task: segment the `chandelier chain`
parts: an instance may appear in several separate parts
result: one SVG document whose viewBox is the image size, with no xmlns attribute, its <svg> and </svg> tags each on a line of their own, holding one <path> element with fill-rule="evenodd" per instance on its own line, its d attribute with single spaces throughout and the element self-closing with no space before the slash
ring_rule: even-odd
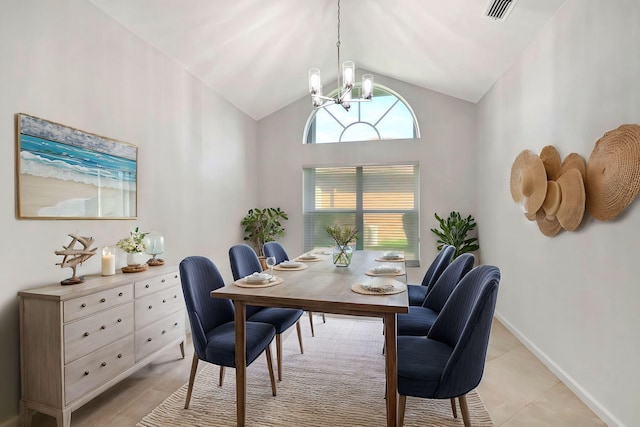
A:
<svg viewBox="0 0 640 427">
<path fill-rule="evenodd" d="M 337 40 L 336 44 L 337 50 L 337 54 L 338 74 L 337 72 L 338 80 L 338 87 L 341 87 L 341 81 L 340 52 L 340 0 L 338 0 L 337 3 Z"/>
</svg>

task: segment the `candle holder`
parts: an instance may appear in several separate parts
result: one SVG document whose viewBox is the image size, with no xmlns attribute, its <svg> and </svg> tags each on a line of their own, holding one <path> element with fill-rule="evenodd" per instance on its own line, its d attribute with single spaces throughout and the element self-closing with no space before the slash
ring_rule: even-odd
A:
<svg viewBox="0 0 640 427">
<path fill-rule="evenodd" d="M 102 248 L 101 269 L 102 276 L 110 276 L 115 274 L 116 256 L 115 251 L 115 247 L 106 246 Z"/>
<path fill-rule="evenodd" d="M 147 234 L 145 238 L 146 249 L 145 253 L 153 256 L 146 263 L 150 266 L 157 266 L 164 265 L 165 261 L 162 259 L 156 257 L 164 252 L 164 238 L 159 232 L 153 231 Z"/>
</svg>

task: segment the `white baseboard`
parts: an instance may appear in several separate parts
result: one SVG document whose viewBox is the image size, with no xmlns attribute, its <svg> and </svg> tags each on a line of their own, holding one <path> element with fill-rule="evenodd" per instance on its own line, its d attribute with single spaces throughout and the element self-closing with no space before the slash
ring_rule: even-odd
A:
<svg viewBox="0 0 640 427">
<path fill-rule="evenodd" d="M 623 423 L 618 419 L 606 408 L 550 358 L 539 348 L 525 336 L 497 311 L 494 316 L 519 340 L 548 368 L 586 405 L 600 417 L 608 426 L 625 427 Z"/>
</svg>

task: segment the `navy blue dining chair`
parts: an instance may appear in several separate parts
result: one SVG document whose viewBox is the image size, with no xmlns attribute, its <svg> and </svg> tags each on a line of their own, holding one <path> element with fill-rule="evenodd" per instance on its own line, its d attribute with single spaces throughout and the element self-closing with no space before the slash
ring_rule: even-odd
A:
<svg viewBox="0 0 640 427">
<path fill-rule="evenodd" d="M 246 321 L 267 323 L 273 326 L 276 331 L 276 347 L 278 380 L 282 381 L 282 333 L 295 324 L 301 353 L 304 353 L 302 338 L 299 320 L 303 313 L 302 309 L 271 307 L 267 307 L 248 305 L 246 307 Z M 229 251 L 229 256 L 232 273 L 234 280 L 239 280 L 256 272 L 261 272 L 262 268 L 257 255 L 251 247 L 245 244 L 239 244 L 231 247 Z"/>
<path fill-rule="evenodd" d="M 263 245 L 263 252 L 266 258 L 272 256 L 276 258 L 276 264 L 280 264 L 282 262 L 290 260 L 290 259 L 283 245 L 278 242 L 273 241 L 267 242 Z M 315 336 L 313 320 L 313 312 L 308 311 L 310 326 L 312 337 Z M 326 323 L 325 313 L 322 313 L 322 317 L 323 323 Z"/>
<path fill-rule="evenodd" d="M 495 308 L 500 278 L 500 271 L 496 266 L 482 265 L 475 268 L 462 278 L 460 283 L 453 292 L 426 337 L 402 336 L 397 337 L 399 410 L 399 426 L 403 425 L 407 396 L 434 399 L 450 399 L 454 417 L 458 417 L 454 400 L 458 397 L 465 427 L 470 425 L 466 395 L 480 383 L 483 374 L 491 326 Z"/>
<path fill-rule="evenodd" d="M 440 276 L 451 262 L 455 251 L 455 247 L 450 245 L 445 245 L 434 259 L 427 270 L 420 285 L 414 284 L 408 284 L 407 287 L 409 303 L 410 306 L 421 306 L 423 303 L 427 295 Z"/>
<path fill-rule="evenodd" d="M 401 313 L 397 315 L 397 334 L 405 336 L 426 336 L 451 294 L 458 285 L 460 281 L 473 267 L 476 258 L 471 253 L 467 253 L 459 256 L 451 262 L 440 276 L 425 299 L 422 306 L 410 306 L 408 313 Z"/>
<path fill-rule="evenodd" d="M 205 361 L 220 366 L 220 387 L 224 374 L 224 367 L 230 367 L 235 368 L 235 326 L 233 305 L 229 299 L 213 299 L 210 292 L 224 286 L 224 281 L 218 269 L 210 259 L 200 256 L 191 256 L 182 260 L 179 266 L 182 288 L 191 329 L 194 353 L 186 398 L 184 409 L 188 409 L 199 360 Z M 269 344 L 273 341 L 276 331 L 273 326 L 265 323 L 246 322 L 246 362 L 248 367 L 262 352 L 266 354 L 273 395 L 276 396 L 276 387 Z"/>
</svg>

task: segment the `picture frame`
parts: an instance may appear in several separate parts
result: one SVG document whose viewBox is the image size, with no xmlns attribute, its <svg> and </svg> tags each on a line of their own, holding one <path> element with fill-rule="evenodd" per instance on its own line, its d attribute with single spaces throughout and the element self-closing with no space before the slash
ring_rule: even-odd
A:
<svg viewBox="0 0 640 427">
<path fill-rule="evenodd" d="M 18 219 L 137 219 L 137 207 L 138 146 L 97 135 L 26 114 L 17 113 L 16 135 L 17 215 Z"/>
</svg>

